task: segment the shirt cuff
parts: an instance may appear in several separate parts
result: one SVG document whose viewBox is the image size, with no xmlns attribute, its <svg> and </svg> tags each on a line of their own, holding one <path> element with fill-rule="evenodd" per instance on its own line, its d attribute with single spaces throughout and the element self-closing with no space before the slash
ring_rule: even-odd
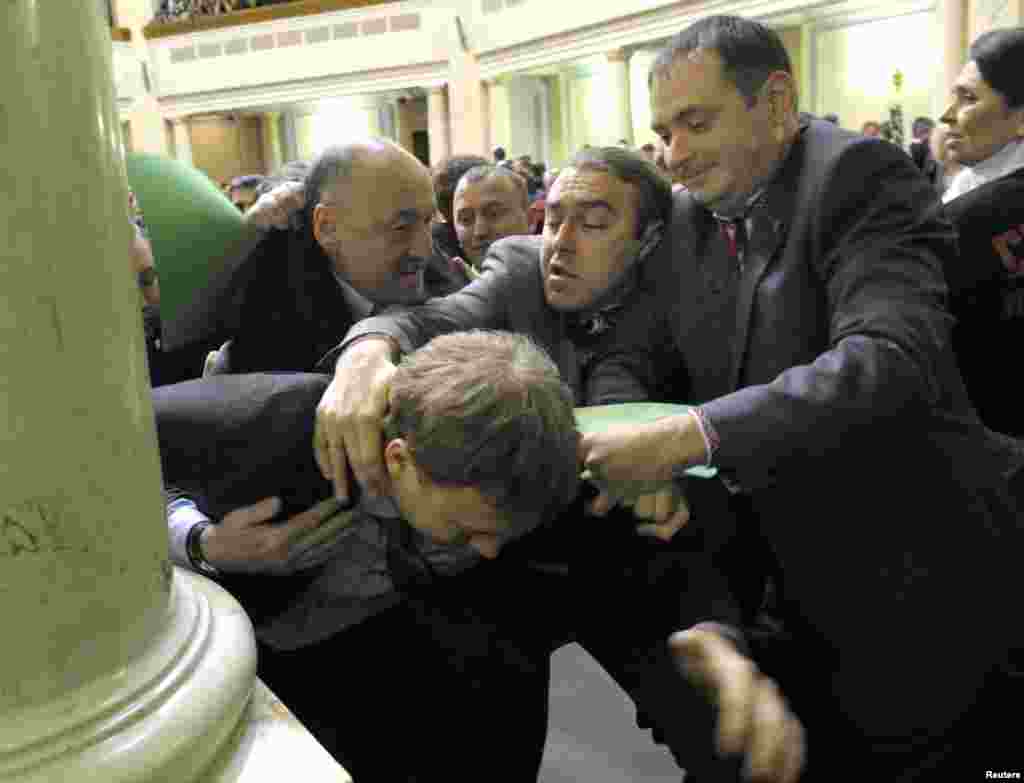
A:
<svg viewBox="0 0 1024 783">
<path fill-rule="evenodd" d="M 703 439 L 707 456 L 704 466 L 711 467 L 713 463 L 715 453 L 720 445 L 720 440 L 717 432 L 708 417 L 701 407 L 693 407 L 689 411 L 695 420 L 701 435 Z"/>
<path fill-rule="evenodd" d="M 195 524 L 205 521 L 210 521 L 208 517 L 199 510 L 193 501 L 187 498 L 178 498 L 167 505 L 166 509 L 169 539 L 169 553 L 172 562 L 182 567 L 195 570 L 187 553 L 186 544 L 188 533 Z"/>
</svg>

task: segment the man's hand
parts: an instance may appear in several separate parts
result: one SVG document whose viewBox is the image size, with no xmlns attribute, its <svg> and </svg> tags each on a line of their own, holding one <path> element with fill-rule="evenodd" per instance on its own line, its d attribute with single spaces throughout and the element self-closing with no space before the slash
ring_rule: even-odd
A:
<svg viewBox="0 0 1024 783">
<path fill-rule="evenodd" d="M 681 671 L 691 682 L 704 690 L 718 710 L 717 741 L 719 752 L 724 755 L 743 754 L 746 779 L 776 783 L 796 783 L 804 766 L 806 749 L 803 725 L 791 711 L 775 682 L 761 674 L 753 662 L 724 637 L 710 629 L 696 627 L 674 634 L 669 640 L 670 648 Z"/>
<path fill-rule="evenodd" d="M 645 424 L 622 424 L 611 426 L 601 432 L 585 434 L 581 440 L 579 454 L 584 468 L 590 472 L 599 484 L 625 485 L 646 482 L 669 482 L 677 469 L 702 464 L 708 459 L 703 437 L 693 415 L 685 413 L 667 417 Z"/>
<path fill-rule="evenodd" d="M 628 497 L 635 500 L 629 504 L 640 518 L 655 520 L 654 527 L 643 526 L 641 531 L 668 540 L 689 521 L 689 510 L 684 498 L 671 482 L 678 469 L 705 463 L 707 458 L 703 437 L 693 415 L 687 414 L 671 416 L 643 425 L 614 425 L 601 432 L 585 434 L 581 439 L 579 453 L 585 476 L 601 490 L 601 494 L 591 503 L 590 512 L 601 516 Z"/>
<path fill-rule="evenodd" d="M 304 208 L 305 202 L 305 192 L 303 182 L 285 182 L 262 195 L 244 215 L 244 220 L 247 225 L 264 230 L 274 228 L 283 230 L 288 228 L 292 216 Z"/>
<path fill-rule="evenodd" d="M 390 485 L 383 460 L 383 424 L 389 408 L 388 397 L 395 366 L 391 360 L 393 344 L 389 338 L 366 337 L 343 352 L 337 363 L 334 377 L 317 407 L 314 447 L 316 461 L 324 477 L 333 482 L 336 498 L 347 504 L 350 492 L 348 472 L 350 466 L 356 479 L 371 497 L 390 494 Z"/>
<path fill-rule="evenodd" d="M 253 505 L 237 509 L 227 514 L 220 522 L 206 528 L 200 540 L 201 549 L 207 561 L 217 569 L 227 573 L 272 574 L 278 575 L 292 573 L 296 568 L 292 562 L 293 548 L 303 536 L 338 511 L 340 505 L 336 499 L 330 498 L 283 522 L 270 521 L 281 511 L 281 501 L 277 497 L 265 499 Z"/>
<path fill-rule="evenodd" d="M 631 499 L 621 499 L 618 504 L 631 509 L 636 518 L 649 521 L 637 526 L 637 532 L 642 535 L 654 537 L 667 542 L 689 522 L 691 516 L 689 507 L 680 487 L 674 482 L 659 490 L 643 494 Z M 604 516 L 617 504 L 609 492 L 604 492 L 591 502 L 589 512 L 596 516 Z"/>
</svg>

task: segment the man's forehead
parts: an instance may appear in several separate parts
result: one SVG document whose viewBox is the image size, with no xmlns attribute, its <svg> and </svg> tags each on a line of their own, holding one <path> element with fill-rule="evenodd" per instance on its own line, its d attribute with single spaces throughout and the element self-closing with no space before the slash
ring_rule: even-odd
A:
<svg viewBox="0 0 1024 783">
<path fill-rule="evenodd" d="M 457 208 L 459 204 L 476 205 L 497 201 L 503 202 L 514 201 L 521 197 L 520 191 L 508 176 L 496 175 L 474 182 L 468 182 L 464 179 L 460 181 L 456 189 L 454 200 Z"/>
<path fill-rule="evenodd" d="M 578 205 L 587 205 L 596 202 L 606 202 L 614 207 L 620 206 L 626 199 L 632 186 L 608 171 L 592 168 L 570 168 L 563 171 L 558 177 L 552 187 L 546 202 L 549 207 L 570 209 Z"/>
<path fill-rule="evenodd" d="M 655 71 L 651 86 L 652 124 L 656 126 L 669 124 L 679 112 L 703 108 L 717 102 L 731 90 L 736 92 L 736 87 L 724 77 L 723 63 L 719 54 L 714 49 L 698 48 L 676 57 L 666 68 Z"/>
<path fill-rule="evenodd" d="M 377 164 L 361 168 L 357 166 L 353 172 L 353 204 L 362 204 L 373 223 L 399 219 L 415 219 L 434 213 L 433 191 L 429 173 L 422 166 L 418 169 L 403 161 L 393 160 L 384 165 Z"/>
<path fill-rule="evenodd" d="M 954 89 L 966 89 L 975 90 L 980 86 L 991 88 L 985 80 L 977 66 L 976 62 L 972 60 L 966 63 L 954 83 Z"/>
</svg>

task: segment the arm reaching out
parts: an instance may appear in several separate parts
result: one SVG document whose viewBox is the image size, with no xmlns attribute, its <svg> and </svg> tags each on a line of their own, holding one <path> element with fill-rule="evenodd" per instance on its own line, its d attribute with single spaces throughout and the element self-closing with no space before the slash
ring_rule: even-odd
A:
<svg viewBox="0 0 1024 783">
<path fill-rule="evenodd" d="M 336 498 L 346 504 L 351 493 L 348 472 L 350 466 L 355 478 L 371 497 L 389 494 L 389 482 L 383 462 L 383 425 L 388 409 L 390 381 L 395 369 L 393 358 L 395 343 L 387 337 L 369 335 L 350 346 L 338 359 L 334 377 L 317 408 L 314 447 L 317 463 L 324 477 L 333 482 Z"/>
</svg>

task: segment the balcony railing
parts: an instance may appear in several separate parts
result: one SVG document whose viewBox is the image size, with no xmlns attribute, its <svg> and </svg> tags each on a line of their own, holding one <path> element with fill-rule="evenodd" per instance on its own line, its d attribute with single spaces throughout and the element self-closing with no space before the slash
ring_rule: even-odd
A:
<svg viewBox="0 0 1024 783">
<path fill-rule="evenodd" d="M 164 0 L 156 17 L 144 29 L 144 34 L 147 39 L 177 35 L 199 31 L 251 24 L 286 18 L 312 15 L 327 12 L 360 8 L 384 4 L 393 0 Z"/>
</svg>

